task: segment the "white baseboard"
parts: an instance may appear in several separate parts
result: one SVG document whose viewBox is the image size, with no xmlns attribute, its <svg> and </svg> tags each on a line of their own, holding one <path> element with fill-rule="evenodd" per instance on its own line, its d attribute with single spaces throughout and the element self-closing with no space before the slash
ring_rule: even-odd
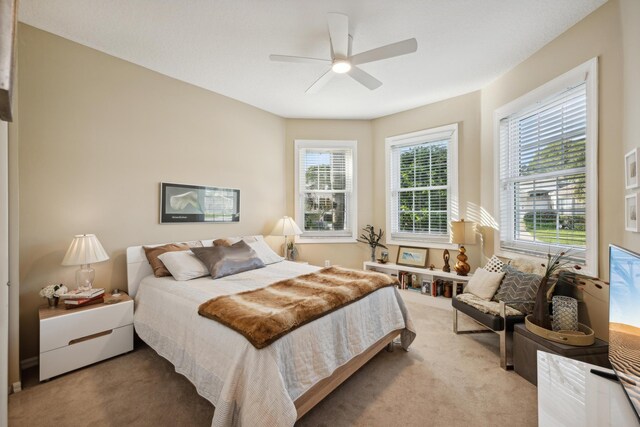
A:
<svg viewBox="0 0 640 427">
<path fill-rule="evenodd" d="M 39 358 L 40 357 L 37 356 L 33 357 L 21 360 L 20 363 L 21 370 L 23 370 L 36 366 L 38 366 L 39 362 Z"/>
</svg>

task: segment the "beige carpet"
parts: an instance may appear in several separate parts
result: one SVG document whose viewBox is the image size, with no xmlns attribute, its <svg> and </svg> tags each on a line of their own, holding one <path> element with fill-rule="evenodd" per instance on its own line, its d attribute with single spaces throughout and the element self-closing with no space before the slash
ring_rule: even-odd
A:
<svg viewBox="0 0 640 427">
<path fill-rule="evenodd" d="M 297 425 L 302 426 L 454 426 L 537 425 L 536 388 L 512 371 L 506 372 L 498 367 L 498 336 L 494 334 L 456 335 L 451 332 L 451 312 L 426 306 L 423 295 L 404 291 L 403 295 L 411 312 L 418 334 L 410 351 L 381 352 L 304 417 Z M 132 353 L 38 384 L 33 371 L 22 379 L 26 389 L 9 397 L 9 426 L 16 426 L 194 426 L 210 426 L 214 407 L 197 394 L 193 386 L 183 377 L 174 371 L 172 365 L 147 346 L 140 344 Z"/>
</svg>

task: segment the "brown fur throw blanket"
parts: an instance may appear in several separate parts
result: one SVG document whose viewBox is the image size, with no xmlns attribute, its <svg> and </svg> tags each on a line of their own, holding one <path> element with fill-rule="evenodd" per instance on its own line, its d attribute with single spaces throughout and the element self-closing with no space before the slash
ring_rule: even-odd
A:
<svg viewBox="0 0 640 427">
<path fill-rule="evenodd" d="M 212 299 L 200 305 L 198 313 L 203 316 L 217 321 L 245 336 L 257 349 L 263 348 L 295 329 L 318 318 L 358 300 L 379 289 L 397 284 L 397 280 L 385 274 L 368 271 L 359 271 L 335 267 L 328 267 L 319 271 L 280 281 L 266 287 L 231 295 L 226 295 Z"/>
</svg>

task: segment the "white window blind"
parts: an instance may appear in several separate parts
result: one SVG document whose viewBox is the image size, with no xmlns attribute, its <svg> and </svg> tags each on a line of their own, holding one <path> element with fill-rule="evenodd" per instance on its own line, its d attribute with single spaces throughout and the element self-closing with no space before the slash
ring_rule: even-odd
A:
<svg viewBox="0 0 640 427">
<path fill-rule="evenodd" d="M 449 239 L 448 229 L 451 218 L 451 208 L 457 180 L 452 178 L 456 172 L 453 152 L 455 152 L 453 140 L 457 140 L 457 124 L 393 138 L 388 141 L 388 159 L 389 163 L 387 208 L 388 216 L 388 225 L 392 241 L 403 242 L 425 242 L 448 243 Z"/>
<path fill-rule="evenodd" d="M 543 256 L 561 249 L 570 249 L 575 260 L 584 260 L 587 243 L 587 207 L 588 203 L 586 155 L 587 151 L 587 96 L 585 83 L 581 83 L 523 111 L 514 113 L 500 120 L 500 217 L 501 221 L 500 242 L 501 248 L 506 250 Z"/>
<path fill-rule="evenodd" d="M 303 232 L 303 238 L 324 237 L 352 237 L 355 227 L 353 215 L 354 209 L 354 154 L 355 148 L 348 144 L 315 143 L 307 141 L 303 144 L 297 141 L 297 179 L 298 183 L 297 206 L 297 222 Z"/>
</svg>

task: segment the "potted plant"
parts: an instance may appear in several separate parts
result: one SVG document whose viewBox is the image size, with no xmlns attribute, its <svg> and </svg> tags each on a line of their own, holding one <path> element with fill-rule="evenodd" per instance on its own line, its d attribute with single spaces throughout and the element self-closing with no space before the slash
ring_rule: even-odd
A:
<svg viewBox="0 0 640 427">
<path fill-rule="evenodd" d="M 571 262 L 568 258 L 568 252 L 559 252 L 554 255 L 548 254 L 548 260 L 546 264 L 541 264 L 545 269 L 545 273 L 542 279 L 539 287 L 537 291 L 534 307 L 530 320 L 531 322 L 540 327 L 551 330 L 551 320 L 549 310 L 548 296 L 550 279 L 557 276 L 562 269 L 573 269 L 578 270 L 582 268 L 577 265 L 570 266 Z"/>
<path fill-rule="evenodd" d="M 360 238 L 357 239 L 357 241 L 362 243 L 366 243 L 370 246 L 371 250 L 371 261 L 376 263 L 376 248 L 381 247 L 387 249 L 385 245 L 381 244 L 380 241 L 384 235 L 384 233 L 380 228 L 377 234 L 375 229 L 372 225 L 368 225 L 363 229 L 366 233 L 361 234 Z"/>
<path fill-rule="evenodd" d="M 68 288 L 62 284 L 57 284 L 55 285 L 49 285 L 41 289 L 39 295 L 44 298 L 47 298 L 48 300 L 49 307 L 54 307 L 58 305 L 59 296 L 67 292 L 68 292 Z"/>
</svg>

